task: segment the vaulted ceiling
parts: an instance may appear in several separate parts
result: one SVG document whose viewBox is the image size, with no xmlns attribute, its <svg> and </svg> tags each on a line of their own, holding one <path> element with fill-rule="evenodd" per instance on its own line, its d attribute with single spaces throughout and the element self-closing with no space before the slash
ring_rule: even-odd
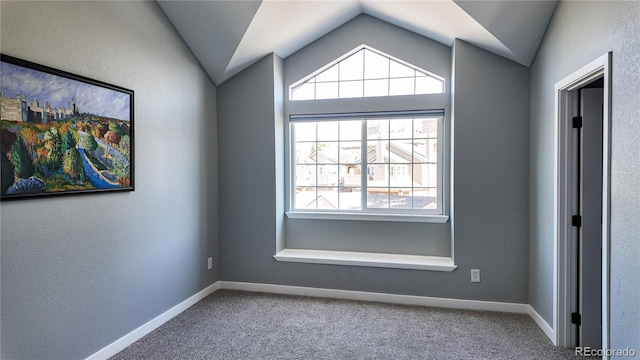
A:
<svg viewBox="0 0 640 360">
<path fill-rule="evenodd" d="M 456 37 L 526 66 L 531 64 L 541 41 L 556 4 L 556 0 L 352 0 L 329 1 L 309 0 L 266 0 L 258 1 L 236 0 L 181 1 L 175 0 L 157 0 L 160 6 L 216 85 L 220 84 L 271 52 L 285 58 L 360 14 L 364 13 L 450 46 Z"/>
</svg>

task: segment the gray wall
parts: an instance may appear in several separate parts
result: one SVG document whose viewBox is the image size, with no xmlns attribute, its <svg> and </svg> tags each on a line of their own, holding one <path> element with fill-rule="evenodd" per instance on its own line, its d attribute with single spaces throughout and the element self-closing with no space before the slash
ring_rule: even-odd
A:
<svg viewBox="0 0 640 360">
<path fill-rule="evenodd" d="M 216 89 L 155 2 L 15 2 L 1 1 L 1 53 L 10 55 L 135 90 L 135 162 L 136 188 L 135 192 L 62 197 L 1 203 L 2 358 L 25 359 L 74 359 L 87 357 L 218 280 L 217 269 L 206 271 L 207 256 L 217 257 L 217 194 Z"/>
<path fill-rule="evenodd" d="M 275 149 L 282 145 L 275 142 L 276 125 L 282 121 L 274 114 L 274 87 L 281 87 L 280 60 L 276 55 L 268 56 L 218 87 L 218 132 L 223 135 L 219 143 L 220 163 L 220 261 L 221 280 L 265 283 L 429 296 L 526 303 L 528 284 L 527 230 L 528 226 L 528 126 L 529 72 L 527 68 L 462 42 L 457 42 L 454 63 L 456 69 L 455 150 L 456 195 L 455 206 L 455 256 L 458 269 L 450 273 L 424 271 L 278 262 L 273 259 L 276 241 L 277 198 Z M 469 268 L 481 268 L 483 282 L 474 285 L 469 282 Z"/>
<path fill-rule="evenodd" d="M 219 185 L 221 189 L 219 200 L 220 239 L 227 239 L 220 242 L 220 263 L 221 279 L 230 280 L 230 276 L 226 278 L 221 275 L 230 268 L 234 268 L 238 271 L 259 272 L 258 277 L 264 280 L 266 275 L 262 270 L 265 262 L 275 261 L 272 257 L 276 244 L 276 238 L 281 228 L 282 214 L 277 222 L 278 207 L 276 179 L 275 175 L 276 165 L 275 159 L 276 149 L 274 145 L 276 138 L 274 73 L 276 69 L 277 58 L 272 54 L 218 86 L 218 132 L 222 135 L 219 140 Z M 262 259 L 258 254 L 267 254 Z"/>
<path fill-rule="evenodd" d="M 609 51 L 613 51 L 612 95 L 611 214 L 611 348 L 640 348 L 640 284 L 637 279 L 640 272 L 640 223 L 637 219 L 640 200 L 640 164 L 638 160 L 640 152 L 640 120 L 640 72 L 637 64 L 640 53 L 640 2 L 578 2 L 564 1 L 559 3 L 531 69 L 530 230 L 530 303 L 550 325 L 553 318 L 553 247 L 554 119 L 554 84 L 586 64 Z"/>
<path fill-rule="evenodd" d="M 469 267 L 481 269 L 482 283 L 498 294 L 518 302 L 526 303 L 527 294 L 528 260 L 527 253 L 528 203 L 529 69 L 516 63 L 457 39 L 454 43 L 453 138 L 454 176 L 454 230 L 455 260 L 467 276 Z"/>
</svg>

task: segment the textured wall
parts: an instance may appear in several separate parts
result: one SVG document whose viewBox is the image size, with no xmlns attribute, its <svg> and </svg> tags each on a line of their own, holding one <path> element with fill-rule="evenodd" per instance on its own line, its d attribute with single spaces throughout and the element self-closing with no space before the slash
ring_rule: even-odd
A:
<svg viewBox="0 0 640 360">
<path fill-rule="evenodd" d="M 578 69 L 609 51 L 613 51 L 611 145 L 611 347 L 640 347 L 640 286 L 637 278 L 640 273 L 640 224 L 637 220 L 640 188 L 637 180 L 640 176 L 640 120 L 640 71 L 638 60 L 640 56 L 640 2 L 575 2 L 567 1 L 559 3 L 531 70 L 530 228 L 530 303 L 551 325 L 553 317 L 553 248 L 554 122 L 554 84 Z"/>
<path fill-rule="evenodd" d="M 74 359 L 87 357 L 217 280 L 217 269 L 206 271 L 207 256 L 217 257 L 217 151 L 215 87 L 154 2 L 1 2 L 1 49 L 3 53 L 135 90 L 135 192 L 91 195 L 6 202 L 1 203 L 2 358 L 25 359 Z"/>
<path fill-rule="evenodd" d="M 527 257 L 528 243 L 527 233 L 528 223 L 528 173 L 529 69 L 525 67 L 457 39 L 454 43 L 454 95 L 453 100 L 454 132 L 454 224 L 455 258 L 463 273 L 467 275 L 471 267 L 481 269 L 483 289 L 488 296 L 526 303 L 527 293 L 528 261 Z"/>
<path fill-rule="evenodd" d="M 457 85 L 464 97 L 460 102 L 460 116 L 456 108 L 456 124 L 460 123 L 460 132 L 456 134 L 456 191 L 460 190 L 464 195 L 456 199 L 456 225 L 455 253 L 458 269 L 450 273 L 410 270 L 277 262 L 273 259 L 276 237 L 276 163 L 273 150 L 282 145 L 275 144 L 274 85 L 284 80 L 279 77 L 279 58 L 270 55 L 218 87 L 218 131 L 225 136 L 220 138 L 220 210 L 220 229 L 221 279 L 226 280 L 417 295 L 525 303 L 527 299 L 528 104 L 529 72 L 526 68 L 465 43 L 460 43 L 454 65 L 459 71 Z M 482 284 L 469 283 L 469 268 L 482 269 Z"/>
<path fill-rule="evenodd" d="M 275 103 L 274 76 L 278 60 L 275 55 L 270 55 L 228 80 L 218 87 L 218 132 L 225 135 L 220 137 L 219 144 L 220 159 L 219 163 L 220 177 L 220 211 L 220 262 L 221 280 L 239 280 L 235 277 L 223 273 L 230 274 L 229 270 L 253 273 L 252 282 L 269 282 L 271 265 L 275 260 L 271 257 L 274 253 L 277 234 L 281 231 L 282 214 L 280 214 L 280 222 L 276 222 L 278 204 L 276 197 L 275 156 L 276 152 L 275 139 Z"/>
</svg>

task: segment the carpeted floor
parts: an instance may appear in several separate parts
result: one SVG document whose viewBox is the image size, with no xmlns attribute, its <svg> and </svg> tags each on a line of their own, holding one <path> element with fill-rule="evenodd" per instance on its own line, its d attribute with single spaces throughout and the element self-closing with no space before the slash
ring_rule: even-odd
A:
<svg viewBox="0 0 640 360">
<path fill-rule="evenodd" d="M 382 359 L 574 359 L 572 350 L 555 348 L 530 317 L 525 315 L 398 305 L 352 301 L 219 290 L 111 358 L 115 360 L 136 359 Z"/>
</svg>

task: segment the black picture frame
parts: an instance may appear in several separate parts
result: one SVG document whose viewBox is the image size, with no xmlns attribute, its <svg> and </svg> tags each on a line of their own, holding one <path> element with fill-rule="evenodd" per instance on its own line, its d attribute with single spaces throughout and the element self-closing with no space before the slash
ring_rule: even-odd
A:
<svg viewBox="0 0 640 360">
<path fill-rule="evenodd" d="M 2 166 L 0 172 L 0 201 L 51 196 L 134 190 L 134 91 L 118 86 L 6 55 L 0 53 L 0 161 Z"/>
</svg>

